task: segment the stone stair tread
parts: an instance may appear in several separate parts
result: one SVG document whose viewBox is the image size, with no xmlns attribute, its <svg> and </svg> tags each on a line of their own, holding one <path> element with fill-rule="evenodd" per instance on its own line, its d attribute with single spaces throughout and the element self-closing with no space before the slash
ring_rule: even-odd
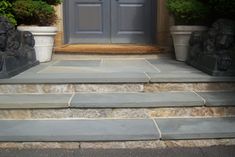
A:
<svg viewBox="0 0 235 157">
<path fill-rule="evenodd" d="M 231 91 L 227 92 L 198 92 L 198 94 L 204 98 L 206 102 L 205 105 L 208 106 L 235 106 L 235 93 L 234 91 Z"/>
<path fill-rule="evenodd" d="M 140 107 L 162 107 L 183 106 L 203 106 L 204 104 L 203 100 L 199 96 L 192 92 L 160 92 L 156 93 L 82 93 L 76 94 L 73 98 L 71 102 L 71 107 L 86 108 L 102 108 L 109 107 L 113 108 Z"/>
<path fill-rule="evenodd" d="M 153 120 L 151 119 L 83 119 L 59 119 L 55 120 L 51 119 L 43 120 L 0 120 L 0 141 L 5 142 L 40 142 L 57 141 L 61 142 L 70 141 L 102 142 L 109 141 L 122 141 L 161 140 L 178 140 L 207 139 L 230 138 L 235 138 L 235 117 L 213 117 L 195 118 L 185 117 L 183 118 L 158 118 Z"/>
<path fill-rule="evenodd" d="M 156 122 L 160 130 L 161 134 L 161 139 L 165 140 L 169 140 L 194 139 L 200 139 L 221 138 L 234 138 L 235 136 L 235 117 L 220 117 L 222 118 L 215 117 L 217 118 L 161 118 L 155 119 Z"/>
<path fill-rule="evenodd" d="M 6 108 L 10 109 L 13 108 L 17 108 L 21 109 L 26 108 L 64 108 L 68 107 L 68 103 L 72 95 L 73 94 L 0 94 L 0 109 Z"/>
<path fill-rule="evenodd" d="M 152 73 L 148 72 L 147 74 L 150 78 L 150 82 L 153 83 L 173 82 L 176 83 L 185 82 L 190 83 L 195 82 L 199 83 L 206 82 L 215 82 L 213 83 L 222 82 L 234 82 L 235 78 L 234 77 L 224 76 L 223 77 L 211 76 L 201 72 L 187 71 L 176 71 L 174 72 L 170 72 L 172 73 L 167 72 L 163 73 L 163 72 L 160 74 L 156 73 Z"/>
<path fill-rule="evenodd" d="M 129 93 L 76 93 L 75 95 L 71 94 L 8 94 L 0 94 L 0 109 L 11 109 L 18 108 L 16 109 L 31 108 L 141 108 L 164 107 L 200 107 L 205 105 L 209 107 L 215 106 L 218 107 L 235 106 L 235 92 L 196 92 L 198 93 L 190 92 L 185 92 L 179 91 L 177 92 L 165 92 L 143 93 L 139 92 Z"/>
<path fill-rule="evenodd" d="M 68 119 L 66 120 L 0 120 L 0 141 L 38 141 L 42 142 L 51 141 L 112 141 L 135 140 L 140 140 L 159 139 L 160 135 L 155 126 L 153 120 L 147 119 L 131 119 L 99 120 L 82 120 Z"/>
<path fill-rule="evenodd" d="M 64 83 L 64 84 L 69 83 L 141 83 L 147 83 L 149 82 L 149 78 L 145 73 L 135 72 L 117 72 L 101 73 L 95 72 L 87 73 L 89 72 L 79 73 L 56 73 L 52 74 L 48 73 L 26 73 L 26 71 L 23 75 L 23 73 L 9 79 L 1 79 L 0 82 L 2 84 L 6 83 L 9 84 L 13 83 L 15 84 L 19 84 L 26 83 L 24 84 L 41 83 L 49 83 L 53 84 Z"/>
<path fill-rule="evenodd" d="M 70 108 L 68 107 L 75 108 L 137 108 L 160 107 L 181 107 L 188 106 L 186 107 L 195 106 L 204 106 L 204 100 L 196 94 L 192 92 L 158 92 L 156 93 L 78 93 L 73 96 L 73 94 L 0 94 L 0 109 L 6 109 L 20 108 L 18 109 L 27 108 Z"/>
</svg>

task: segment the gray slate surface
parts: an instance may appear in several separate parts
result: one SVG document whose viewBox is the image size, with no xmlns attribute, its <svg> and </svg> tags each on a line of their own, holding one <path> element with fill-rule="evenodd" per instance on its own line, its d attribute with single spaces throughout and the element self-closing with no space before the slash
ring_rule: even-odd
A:
<svg viewBox="0 0 235 157">
<path fill-rule="evenodd" d="M 206 106 L 235 106 L 235 93 L 234 91 L 232 92 L 198 92 L 198 94 L 206 100 Z"/>
<path fill-rule="evenodd" d="M 63 61 L 59 61 L 52 65 L 53 66 L 58 66 L 73 67 L 82 67 L 80 66 L 85 67 L 98 67 L 100 65 L 101 61 L 102 60 L 61 60 Z"/>
<path fill-rule="evenodd" d="M 75 60 L 70 61 L 62 60 L 57 62 L 53 61 L 49 63 L 45 63 L 41 64 L 18 75 L 10 79 L 1 79 L 0 83 L 4 84 L 5 83 L 11 84 L 20 83 L 28 84 L 33 83 L 146 83 L 151 82 L 155 83 L 160 82 L 178 82 L 182 83 L 189 82 L 235 82 L 235 77 L 212 77 L 181 62 L 178 62 L 170 58 L 158 59 L 153 60 L 139 59 L 128 59 L 124 58 L 114 59 L 109 59 L 107 58 L 102 60 Z"/>
<path fill-rule="evenodd" d="M 234 138 L 235 136 L 235 117 L 228 117 L 224 118 L 163 118 L 155 119 L 156 122 L 160 130 L 161 134 L 161 139 L 167 140 L 176 139 L 197 139 L 218 138 Z"/>
<path fill-rule="evenodd" d="M 204 105 L 209 106 L 216 106 L 220 107 L 229 106 L 235 106 L 235 92 L 198 92 L 197 94 L 193 92 L 157 92 L 155 93 L 78 93 L 73 96 L 70 94 L 0 94 L 0 109 L 9 109 L 16 108 L 14 109 L 33 108 L 70 108 L 68 107 L 77 108 L 137 108 L 160 107 L 186 107 L 197 106 L 199 107 Z"/>
<path fill-rule="evenodd" d="M 71 107 L 75 107 L 94 108 L 103 108 L 107 107 L 114 108 L 135 107 L 160 107 L 181 106 L 203 106 L 204 104 L 203 100 L 193 92 L 161 92 L 157 93 L 87 93 L 81 94 L 83 93 L 76 94 L 73 98 L 71 103 Z"/>
<path fill-rule="evenodd" d="M 160 136 L 152 120 L 137 119 L 133 120 L 123 119 L 125 120 L 0 120 L 0 141 L 62 141 L 109 141 L 132 140 L 140 140 L 159 139 Z"/>
<path fill-rule="evenodd" d="M 33 73 L 31 74 L 29 73 L 18 75 L 10 79 L 4 79 L 0 80 L 0 83 L 23 83 L 27 84 L 36 83 L 53 83 L 51 84 L 60 83 L 137 83 L 141 82 L 141 83 L 145 82 L 149 82 L 149 78 L 146 74 L 142 73 L 119 72 L 115 73 L 98 73 L 94 72 L 92 73 L 52 73 L 54 74 L 48 73 Z"/>
<path fill-rule="evenodd" d="M 7 109 L 14 108 L 21 108 L 19 109 L 28 108 L 64 108 L 68 107 L 69 100 L 72 95 L 73 94 L 0 94 L 0 109 L 7 108 Z"/>
</svg>

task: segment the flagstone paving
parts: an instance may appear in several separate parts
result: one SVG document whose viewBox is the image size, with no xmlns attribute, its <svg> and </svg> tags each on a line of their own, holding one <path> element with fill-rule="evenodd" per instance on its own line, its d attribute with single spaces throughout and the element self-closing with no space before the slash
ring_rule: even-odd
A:
<svg viewBox="0 0 235 157">
<path fill-rule="evenodd" d="M 137 119 L 129 120 L 131 119 L 117 120 L 75 120 L 69 119 L 71 120 L 0 120 L 0 141 L 106 141 L 141 140 L 159 139 L 160 135 L 154 124 L 152 120 L 146 119 Z"/>
<path fill-rule="evenodd" d="M 225 118 L 161 118 L 155 119 L 161 133 L 161 139 L 169 140 L 170 139 L 197 139 L 218 138 L 235 138 L 235 117 L 227 117 Z"/>
<path fill-rule="evenodd" d="M 106 58 L 102 59 L 74 60 L 64 60 L 54 61 L 47 63 L 43 63 L 24 72 L 10 79 L 1 79 L 0 83 L 134 83 L 141 82 L 139 83 L 158 82 L 235 82 L 235 77 L 214 77 L 206 74 L 184 63 L 173 60 L 169 58 L 152 59 L 136 58 Z"/>
</svg>

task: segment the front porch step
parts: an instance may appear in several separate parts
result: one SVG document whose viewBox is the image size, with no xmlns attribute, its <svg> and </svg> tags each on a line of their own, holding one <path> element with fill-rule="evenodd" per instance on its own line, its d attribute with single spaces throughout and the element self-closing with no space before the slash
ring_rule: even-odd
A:
<svg viewBox="0 0 235 157">
<path fill-rule="evenodd" d="M 142 83 L 140 84 L 157 83 L 213 83 L 235 83 L 235 77 L 220 77 L 210 76 L 184 63 L 180 62 L 174 61 L 168 58 L 155 59 L 135 58 L 105 58 L 101 59 L 97 59 L 77 60 L 66 60 L 52 61 L 48 63 L 43 63 L 24 72 L 16 76 L 9 79 L 1 79 L 0 84 L 83 84 L 101 84 L 109 84 L 116 83 L 114 84 L 128 83 L 135 84 Z"/>
<path fill-rule="evenodd" d="M 0 109 L 36 109 L 49 108 L 53 109 L 60 108 L 98 108 L 111 108 L 109 109 L 118 108 L 147 108 L 170 107 L 200 107 L 205 106 L 209 107 L 214 106 L 221 106 L 219 107 L 228 106 L 235 106 L 235 91 L 226 92 L 167 92 L 145 93 L 87 93 L 65 94 L 0 94 Z"/>
<path fill-rule="evenodd" d="M 53 120 L 0 120 L 0 141 L 9 142 L 16 142 L 31 141 L 31 142 L 54 141 L 123 141 L 159 140 L 182 139 L 194 139 L 227 138 L 235 138 L 235 117 L 227 117 L 225 118 L 173 118 L 141 119 L 109 119 L 97 120 L 71 119 L 63 120 L 65 119 Z"/>
</svg>

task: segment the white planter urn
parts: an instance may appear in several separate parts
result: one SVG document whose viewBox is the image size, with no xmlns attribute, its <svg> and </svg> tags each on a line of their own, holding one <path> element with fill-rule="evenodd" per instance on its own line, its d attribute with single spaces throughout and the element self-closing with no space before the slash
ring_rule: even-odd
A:
<svg viewBox="0 0 235 157">
<path fill-rule="evenodd" d="M 186 61 L 187 59 L 189 48 L 189 43 L 190 37 L 192 33 L 192 32 L 197 31 L 206 31 L 208 28 L 205 26 L 171 26 L 170 30 L 171 32 L 172 38 L 173 36 L 173 41 L 175 50 L 176 60 L 181 61 Z"/>
<path fill-rule="evenodd" d="M 57 28 L 53 26 L 18 26 L 17 29 L 21 31 L 30 31 L 34 36 L 35 41 L 35 45 L 36 57 L 39 62 L 47 62 L 51 60 L 52 56 L 53 49 L 54 45 L 54 38 L 56 34 L 57 30 Z"/>
</svg>

